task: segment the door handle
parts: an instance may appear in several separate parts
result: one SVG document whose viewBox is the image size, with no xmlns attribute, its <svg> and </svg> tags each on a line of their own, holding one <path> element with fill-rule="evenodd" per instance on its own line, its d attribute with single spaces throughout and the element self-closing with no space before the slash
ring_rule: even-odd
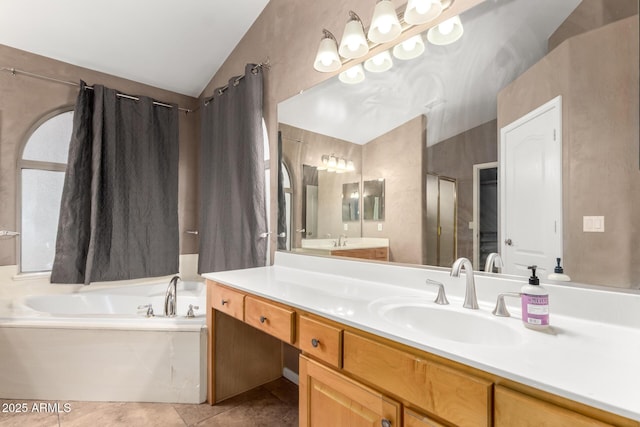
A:
<svg viewBox="0 0 640 427">
<path fill-rule="evenodd" d="M 504 243 L 508 246 L 512 246 L 513 244 L 512 239 L 509 238 L 505 240 Z"/>
</svg>

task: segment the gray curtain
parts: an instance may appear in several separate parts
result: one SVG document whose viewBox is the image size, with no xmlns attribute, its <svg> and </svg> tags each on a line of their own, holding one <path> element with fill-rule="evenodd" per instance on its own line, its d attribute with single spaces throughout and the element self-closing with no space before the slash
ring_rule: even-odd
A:
<svg viewBox="0 0 640 427">
<path fill-rule="evenodd" d="M 232 78 L 226 90 L 216 89 L 213 98 L 202 105 L 202 127 L 201 131 L 200 172 L 199 273 L 264 266 L 268 239 L 260 235 L 267 231 L 265 191 L 265 175 L 262 121 L 263 76 L 261 68 L 248 63 L 245 69 L 244 79 Z"/>
<path fill-rule="evenodd" d="M 51 283 L 85 283 L 167 275 L 178 272 L 179 243 L 177 205 L 178 179 L 178 109 L 154 105 L 152 99 L 140 96 L 138 101 L 117 96 L 117 91 L 96 85 L 89 91 L 82 81 L 74 112 L 73 129 L 62 197 L 54 263 L 51 278 Z"/>
<path fill-rule="evenodd" d="M 278 135 L 278 165 L 277 169 L 278 173 L 277 185 L 278 195 L 278 205 L 277 228 L 278 235 L 277 242 L 277 250 L 287 250 L 286 246 L 287 238 L 286 234 L 288 231 L 286 227 L 286 202 L 284 189 L 283 185 L 284 177 L 282 153 L 282 134 L 279 130 Z"/>
</svg>

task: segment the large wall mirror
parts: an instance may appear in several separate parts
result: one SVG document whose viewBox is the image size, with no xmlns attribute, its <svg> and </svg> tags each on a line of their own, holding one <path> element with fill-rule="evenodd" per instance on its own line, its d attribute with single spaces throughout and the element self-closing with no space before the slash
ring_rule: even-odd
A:
<svg viewBox="0 0 640 427">
<path fill-rule="evenodd" d="M 336 76 L 278 105 L 283 160 L 291 174 L 292 187 L 290 233 L 291 250 L 305 252 L 303 242 L 319 237 L 334 245 L 336 239 L 387 239 L 389 261 L 448 267 L 457 256 L 472 259 L 475 269 L 482 271 L 487 254 L 499 251 L 514 267 L 501 273 L 526 274 L 521 268 L 534 258 L 542 277 L 553 272 L 557 256 L 573 282 L 625 288 L 640 288 L 640 160 L 638 134 L 638 3 L 634 0 L 489 0 L 459 15 L 465 31 L 460 39 L 448 45 L 432 45 L 424 36 L 425 52 L 412 60 L 393 59 L 393 67 L 384 73 L 365 72 L 365 80 L 358 84 L 344 84 Z M 317 229 L 312 236 L 305 232 L 303 213 L 308 211 L 303 194 L 305 167 L 317 174 Z M 364 183 L 383 180 L 383 194 L 376 199 L 364 200 Z M 357 206 L 361 214 L 344 219 L 344 206 Z M 548 140 L 551 148 L 537 141 Z M 351 205 L 342 204 L 348 195 Z"/>
</svg>

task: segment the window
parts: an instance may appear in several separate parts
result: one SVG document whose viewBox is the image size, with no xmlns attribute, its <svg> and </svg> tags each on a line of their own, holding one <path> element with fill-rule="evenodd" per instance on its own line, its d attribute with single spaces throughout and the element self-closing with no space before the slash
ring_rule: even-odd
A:
<svg viewBox="0 0 640 427">
<path fill-rule="evenodd" d="M 56 237 L 62 191 L 73 122 L 73 111 L 62 111 L 58 110 L 39 121 L 25 143 L 22 154 L 18 162 L 18 192 L 20 200 L 20 272 L 25 273 L 51 271 L 54 258 Z"/>
</svg>

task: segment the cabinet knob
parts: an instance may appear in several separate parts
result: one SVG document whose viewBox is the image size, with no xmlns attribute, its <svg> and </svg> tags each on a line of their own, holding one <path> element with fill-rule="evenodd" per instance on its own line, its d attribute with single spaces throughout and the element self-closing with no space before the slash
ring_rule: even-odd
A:
<svg viewBox="0 0 640 427">
<path fill-rule="evenodd" d="M 221 303 L 223 306 L 228 303 L 228 300 L 223 299 L 222 298 Z"/>
<path fill-rule="evenodd" d="M 260 316 L 259 321 L 260 319 L 260 323 L 266 323 L 264 322 L 268 319 L 264 316 Z"/>
<path fill-rule="evenodd" d="M 388 419 L 384 419 L 384 417 L 381 421 L 381 426 L 384 427 L 392 427 L 392 424 Z"/>
<path fill-rule="evenodd" d="M 311 341 L 312 346 L 315 348 L 317 348 L 319 346 L 320 342 L 318 339 L 314 338 Z"/>
</svg>

